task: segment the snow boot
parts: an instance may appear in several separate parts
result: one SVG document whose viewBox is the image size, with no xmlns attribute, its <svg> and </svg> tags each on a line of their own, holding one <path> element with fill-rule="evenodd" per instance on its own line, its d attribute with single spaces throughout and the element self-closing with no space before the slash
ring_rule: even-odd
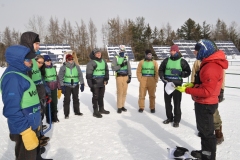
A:
<svg viewBox="0 0 240 160">
<path fill-rule="evenodd" d="M 191 152 L 191 156 L 195 157 L 193 158 L 198 158 L 198 160 L 201 160 L 201 150 L 194 150 Z"/>
<path fill-rule="evenodd" d="M 224 139 L 222 131 L 222 127 L 221 125 L 219 130 L 215 130 L 215 133 L 217 141 L 216 144 L 219 145 L 224 141 Z"/>
<path fill-rule="evenodd" d="M 124 112 L 127 112 L 127 109 L 124 107 L 123 107 L 120 109 Z"/>
<path fill-rule="evenodd" d="M 99 113 L 102 114 L 109 114 L 110 112 L 105 110 L 104 107 L 99 107 Z"/>
<path fill-rule="evenodd" d="M 102 118 L 102 116 L 99 112 L 97 108 L 94 108 L 94 111 L 93 116 L 97 118 Z"/>
<path fill-rule="evenodd" d="M 53 117 L 52 120 L 55 124 L 56 123 L 60 122 L 57 116 L 57 113 L 54 113 L 52 117 Z"/>
<path fill-rule="evenodd" d="M 173 154 L 175 157 L 179 157 L 184 155 L 186 151 L 187 153 L 189 150 L 183 147 L 180 147 L 176 146 L 176 149 Z"/>
<path fill-rule="evenodd" d="M 122 109 L 120 108 L 118 108 L 117 111 L 117 113 L 121 114 L 122 113 Z"/>
</svg>

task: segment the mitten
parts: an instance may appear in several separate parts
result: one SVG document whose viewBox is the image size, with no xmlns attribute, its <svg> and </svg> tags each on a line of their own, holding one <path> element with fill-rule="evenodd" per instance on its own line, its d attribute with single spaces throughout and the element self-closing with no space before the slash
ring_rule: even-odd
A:
<svg viewBox="0 0 240 160">
<path fill-rule="evenodd" d="M 187 87 L 181 86 L 177 86 L 175 89 L 181 92 L 185 92 L 186 88 Z"/>
<path fill-rule="evenodd" d="M 61 86 L 62 94 L 66 94 L 65 93 L 66 89 L 65 91 L 65 86 Z"/>
<path fill-rule="evenodd" d="M 47 104 L 51 103 L 52 100 L 51 95 L 50 95 L 46 96 L 47 103 L 46 101 Z"/>
<path fill-rule="evenodd" d="M 57 96 L 59 100 L 61 98 L 62 90 L 58 90 L 57 95 Z"/>
<path fill-rule="evenodd" d="M 22 140 L 27 151 L 28 150 L 32 150 L 36 148 L 38 146 L 39 142 L 38 138 L 37 138 L 36 134 L 31 128 L 31 127 L 29 128 L 19 134 L 22 135 Z"/>
<path fill-rule="evenodd" d="M 81 84 L 80 89 L 82 93 L 84 90 L 84 84 L 85 83 Z"/>
<path fill-rule="evenodd" d="M 192 83 L 185 83 L 183 86 L 184 87 L 191 88 L 195 85 Z"/>
<path fill-rule="evenodd" d="M 131 81 L 131 75 L 128 75 L 128 78 L 127 83 L 130 83 Z"/>
<path fill-rule="evenodd" d="M 218 95 L 219 103 L 223 101 L 224 99 L 224 89 L 221 89 L 220 92 L 219 97 Z"/>
</svg>

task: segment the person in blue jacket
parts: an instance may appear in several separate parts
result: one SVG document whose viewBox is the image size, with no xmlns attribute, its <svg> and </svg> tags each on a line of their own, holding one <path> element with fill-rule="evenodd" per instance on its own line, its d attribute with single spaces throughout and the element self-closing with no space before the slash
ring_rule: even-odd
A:
<svg viewBox="0 0 240 160">
<path fill-rule="evenodd" d="M 27 76 L 27 72 L 31 70 L 32 63 L 31 59 L 36 56 L 30 49 L 24 46 L 16 45 L 7 48 L 5 54 L 6 60 L 9 65 L 4 72 L 1 77 L 0 84 L 2 95 L 2 100 L 4 105 L 3 110 L 3 115 L 7 118 L 8 126 L 10 133 L 10 139 L 16 142 L 15 151 L 16 160 L 33 160 L 38 159 L 37 150 L 39 143 L 38 137 L 41 120 L 40 108 L 40 103 L 36 87 L 32 79 Z"/>
</svg>

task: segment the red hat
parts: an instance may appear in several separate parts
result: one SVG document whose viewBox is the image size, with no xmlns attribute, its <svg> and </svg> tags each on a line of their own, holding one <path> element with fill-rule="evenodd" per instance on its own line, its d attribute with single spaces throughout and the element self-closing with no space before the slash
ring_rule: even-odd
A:
<svg viewBox="0 0 240 160">
<path fill-rule="evenodd" d="M 66 60 L 69 59 L 73 59 L 73 56 L 71 54 L 67 54 L 66 56 Z"/>
<path fill-rule="evenodd" d="M 177 45 L 172 45 L 170 49 L 170 51 L 174 51 L 179 52 L 179 49 Z"/>
</svg>

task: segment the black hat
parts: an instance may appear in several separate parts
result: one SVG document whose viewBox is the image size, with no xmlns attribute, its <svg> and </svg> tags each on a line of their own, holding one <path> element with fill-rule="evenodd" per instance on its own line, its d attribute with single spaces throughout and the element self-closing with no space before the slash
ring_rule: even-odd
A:
<svg viewBox="0 0 240 160">
<path fill-rule="evenodd" d="M 184 155 L 186 151 L 187 152 L 189 150 L 183 147 L 181 147 L 175 146 L 177 147 L 173 154 L 175 157 L 179 157 Z"/>
<path fill-rule="evenodd" d="M 194 49 L 196 50 L 194 51 L 199 51 L 201 47 L 201 45 L 202 44 L 198 43 L 196 44 Z"/>
<path fill-rule="evenodd" d="M 40 42 L 39 35 L 37 35 L 34 41 L 34 43 L 39 42 Z"/>
<path fill-rule="evenodd" d="M 147 54 L 152 52 L 150 51 L 152 50 L 149 49 L 145 50 L 145 52 L 146 56 Z"/>
<path fill-rule="evenodd" d="M 32 59 L 36 57 L 37 55 L 34 53 L 30 51 L 25 57 L 25 59 Z"/>
</svg>

